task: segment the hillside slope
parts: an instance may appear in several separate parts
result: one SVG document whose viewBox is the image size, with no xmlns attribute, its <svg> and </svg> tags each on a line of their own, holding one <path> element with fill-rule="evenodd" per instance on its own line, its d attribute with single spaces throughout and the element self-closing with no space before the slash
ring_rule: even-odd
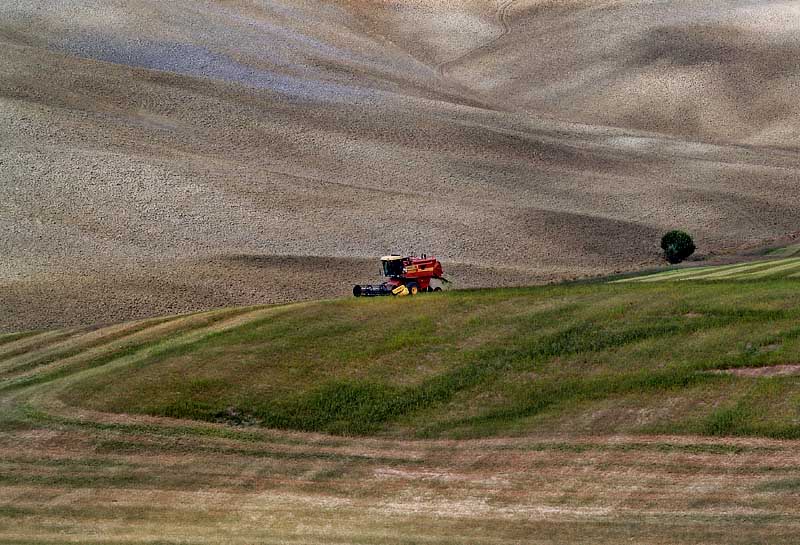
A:
<svg viewBox="0 0 800 545">
<path fill-rule="evenodd" d="M 162 544 L 167 543 L 376 543 L 493 544 L 537 540 L 546 543 L 603 543 L 716 544 L 795 543 L 799 521 L 797 509 L 800 372 L 800 339 L 796 261 L 790 258 L 772 277 L 712 281 L 584 284 L 518 289 L 463 291 L 401 299 L 345 300 L 223 310 L 131 322 L 105 327 L 0 335 L 0 543 Z"/>
<path fill-rule="evenodd" d="M 0 200 L 5 204 L 0 219 L 0 307 L 0 330 L 83 324 L 235 304 L 282 302 L 347 292 L 351 282 L 371 278 L 374 257 L 391 251 L 435 253 L 446 261 L 461 286 L 505 285 L 638 268 L 656 262 L 658 235 L 676 226 L 693 232 L 703 255 L 777 239 L 797 230 L 797 9 L 792 2 L 726 2 L 482 1 L 437 2 L 145 1 L 24 1 L 0 5 Z"/>
<path fill-rule="evenodd" d="M 536 288 L 456 292 L 402 299 L 346 300 L 222 311 L 106 328 L 9 339 L 0 349 L 0 391 L 12 392 L 42 384 L 41 392 L 61 405 L 105 413 L 140 414 L 274 428 L 344 434 L 453 437 L 517 434 L 531 435 L 621 433 L 682 433 L 800 438 L 795 402 L 800 386 L 800 332 L 798 328 L 797 259 L 788 259 L 772 278 L 761 273 L 749 280 L 570 285 Z"/>
</svg>

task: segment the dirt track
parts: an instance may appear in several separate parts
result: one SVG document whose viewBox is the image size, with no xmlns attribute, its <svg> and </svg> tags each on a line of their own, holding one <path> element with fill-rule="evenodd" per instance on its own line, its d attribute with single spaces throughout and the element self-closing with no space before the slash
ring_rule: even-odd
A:
<svg viewBox="0 0 800 545">
<path fill-rule="evenodd" d="M 676 225 L 694 232 L 702 255 L 781 238 L 797 229 L 798 108 L 797 91 L 800 13 L 792 2 L 659 2 L 418 2 L 82 1 L 22 1 L 0 5 L 0 282 L 0 331 L 115 320 L 174 311 L 347 294 L 350 283 L 375 279 L 375 257 L 391 251 L 434 253 L 444 259 L 461 286 L 505 285 L 639 268 L 658 261 L 658 236 Z"/>
</svg>

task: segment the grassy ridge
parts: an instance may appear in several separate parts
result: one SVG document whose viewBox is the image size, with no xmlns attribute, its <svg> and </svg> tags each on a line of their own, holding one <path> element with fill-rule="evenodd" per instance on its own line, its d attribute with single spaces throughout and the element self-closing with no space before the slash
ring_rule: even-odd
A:
<svg viewBox="0 0 800 545">
<path fill-rule="evenodd" d="M 469 437 L 495 434 L 573 432 L 653 432 L 800 437 L 797 415 L 800 383 L 796 377 L 748 378 L 706 372 L 714 369 L 800 362 L 800 297 L 795 280 L 761 277 L 751 282 L 602 284 L 462 292 L 402 299 L 344 300 L 295 306 L 136 362 L 128 367 L 79 381 L 60 395 L 68 403 L 105 411 L 145 414 L 330 433 Z"/>
</svg>

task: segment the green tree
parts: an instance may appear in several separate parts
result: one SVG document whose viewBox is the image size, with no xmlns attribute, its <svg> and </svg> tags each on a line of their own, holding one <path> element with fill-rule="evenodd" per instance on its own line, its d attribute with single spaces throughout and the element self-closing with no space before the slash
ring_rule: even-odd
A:
<svg viewBox="0 0 800 545">
<path fill-rule="evenodd" d="M 684 231 L 674 230 L 665 234 L 661 240 L 661 247 L 664 251 L 665 257 L 668 262 L 672 264 L 676 264 L 681 262 L 693 254 L 696 249 L 696 247 L 691 236 Z"/>
</svg>

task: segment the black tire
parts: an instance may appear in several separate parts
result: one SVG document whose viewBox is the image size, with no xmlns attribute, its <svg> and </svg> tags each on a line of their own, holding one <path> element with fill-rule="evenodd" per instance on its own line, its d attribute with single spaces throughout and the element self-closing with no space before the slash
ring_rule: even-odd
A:
<svg viewBox="0 0 800 545">
<path fill-rule="evenodd" d="M 356 297 L 360 297 L 362 293 L 362 289 L 360 285 L 355 285 L 353 289 L 353 295 Z"/>
<path fill-rule="evenodd" d="M 409 292 L 409 295 L 412 296 L 417 295 L 419 292 L 419 287 L 417 283 L 412 282 L 412 283 L 407 284 L 406 286 Z"/>
<path fill-rule="evenodd" d="M 432 290 L 435 292 L 442 292 L 442 288 L 441 287 L 437 287 Z"/>
</svg>

